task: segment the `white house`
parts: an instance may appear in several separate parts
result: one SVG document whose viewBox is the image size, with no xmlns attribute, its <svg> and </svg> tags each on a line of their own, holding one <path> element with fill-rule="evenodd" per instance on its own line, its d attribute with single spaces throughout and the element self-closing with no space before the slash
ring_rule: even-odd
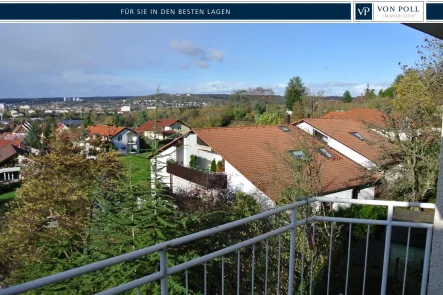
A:
<svg viewBox="0 0 443 295">
<path fill-rule="evenodd" d="M 26 166 L 26 151 L 11 144 L 6 144 L 1 146 L 0 147 L 0 184 L 5 184 L 14 182 L 18 182 L 22 180 L 21 169 Z"/>
<path fill-rule="evenodd" d="M 90 126 L 85 129 L 89 132 L 89 136 L 86 140 L 91 144 L 95 142 L 97 145 L 101 145 L 107 142 L 112 144 L 113 148 L 123 154 L 134 153 L 138 153 L 140 148 L 139 137 L 136 132 L 128 128 L 124 127 L 113 126 L 105 125 L 96 125 L 94 126 Z"/>
<path fill-rule="evenodd" d="M 209 188 L 222 188 L 245 192 L 254 196 L 265 207 L 272 207 L 279 201 L 285 188 L 290 187 L 293 182 L 290 169 L 280 160 L 282 155 L 294 158 L 296 162 L 304 157 L 302 145 L 296 142 L 295 138 L 301 139 L 305 142 L 313 143 L 314 153 L 318 153 L 313 161 L 321 162 L 319 174 L 322 195 L 340 198 L 374 199 L 375 190 L 373 184 L 374 178 L 368 176 L 367 170 L 361 167 L 338 152 L 324 145 L 320 141 L 289 125 L 280 126 L 261 126 L 195 129 L 163 147 L 161 152 L 157 158 L 157 172 L 164 184 L 170 187 L 173 193 L 182 190 L 191 189 L 195 186 Z M 219 164 L 216 173 L 209 171 L 212 160 Z M 197 167 L 190 167 L 191 155 L 198 158 Z"/>
<path fill-rule="evenodd" d="M 131 107 L 129 106 L 122 106 L 121 108 L 121 112 L 130 112 L 131 111 Z"/>
<path fill-rule="evenodd" d="M 295 126 L 311 135 L 315 136 L 324 142 L 330 147 L 339 152 L 356 163 L 368 169 L 376 167 L 376 162 L 381 155 L 382 151 L 381 144 L 389 144 L 373 131 L 365 127 L 363 123 L 349 119 L 334 119 L 316 118 L 314 119 L 304 119 L 294 123 Z"/>
<path fill-rule="evenodd" d="M 156 122 L 157 133 L 160 139 L 164 139 L 171 135 L 178 134 L 184 134 L 190 131 L 190 127 L 181 121 L 176 119 L 157 119 Z M 143 136 L 148 138 L 153 139 L 155 135 L 154 120 L 149 120 L 134 130 L 141 136 Z"/>
</svg>

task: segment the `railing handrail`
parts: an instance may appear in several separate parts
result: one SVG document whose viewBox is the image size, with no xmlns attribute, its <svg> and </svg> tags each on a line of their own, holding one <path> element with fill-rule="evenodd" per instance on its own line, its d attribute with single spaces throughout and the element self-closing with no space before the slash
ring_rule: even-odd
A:
<svg viewBox="0 0 443 295">
<path fill-rule="evenodd" d="M 294 203 L 270 210 L 248 217 L 195 233 L 141 249 L 76 268 L 66 271 L 0 290 L 0 295 L 4 295 L 17 294 L 42 287 L 105 268 L 120 263 L 133 260 L 137 258 L 174 247 L 224 231 L 232 229 L 248 223 L 262 219 L 301 207 L 305 205 L 316 203 L 338 203 L 364 205 L 369 205 L 395 207 L 414 207 L 430 209 L 435 209 L 435 204 L 427 203 L 407 202 L 372 200 L 345 199 L 329 197 L 312 197 Z M 297 222 L 297 224 L 303 224 L 309 221 L 323 221 L 372 224 L 403 226 L 410 227 L 426 228 L 430 229 L 434 225 L 427 223 L 422 223 L 395 221 L 346 218 L 317 216 L 313 216 Z M 164 274 L 154 273 L 126 284 L 104 291 L 97 294 L 118 294 L 115 290 L 127 290 L 126 287 L 134 288 L 136 284 L 142 285 L 147 282 L 159 279 Z M 270 235 L 277 235 L 283 229 L 289 226 L 296 226 L 291 223 L 276 230 L 248 240 L 218 251 L 217 252 L 223 253 L 230 249 L 234 251 L 244 243 L 248 244 L 252 241 L 265 239 Z M 168 269 L 168 271 L 174 271 L 179 269 L 189 262 L 186 262 Z M 191 264 L 196 263 L 204 258 L 200 257 L 198 261 Z"/>
</svg>

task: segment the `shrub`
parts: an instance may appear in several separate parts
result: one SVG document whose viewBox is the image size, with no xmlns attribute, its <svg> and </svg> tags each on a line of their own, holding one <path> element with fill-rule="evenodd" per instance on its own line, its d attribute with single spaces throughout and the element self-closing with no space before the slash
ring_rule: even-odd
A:
<svg viewBox="0 0 443 295">
<path fill-rule="evenodd" d="M 216 172 L 216 162 L 214 158 L 211 162 L 210 167 L 210 172 Z"/>
<path fill-rule="evenodd" d="M 197 170 L 198 166 L 198 156 L 194 155 L 191 155 L 190 157 L 189 166 L 192 168 L 196 168 Z"/>
</svg>

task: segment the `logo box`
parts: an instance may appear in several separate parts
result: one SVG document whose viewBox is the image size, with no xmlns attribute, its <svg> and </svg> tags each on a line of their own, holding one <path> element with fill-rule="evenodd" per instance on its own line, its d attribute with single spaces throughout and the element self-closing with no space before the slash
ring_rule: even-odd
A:
<svg viewBox="0 0 443 295">
<path fill-rule="evenodd" d="M 373 4 L 371 3 L 355 3 L 355 7 L 354 14 L 355 20 L 372 20 L 373 18 Z"/>
</svg>

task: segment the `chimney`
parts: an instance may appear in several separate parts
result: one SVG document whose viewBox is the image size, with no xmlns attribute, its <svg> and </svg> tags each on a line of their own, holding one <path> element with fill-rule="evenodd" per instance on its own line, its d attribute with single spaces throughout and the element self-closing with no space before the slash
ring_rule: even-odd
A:
<svg viewBox="0 0 443 295">
<path fill-rule="evenodd" d="M 291 117 L 292 111 L 286 111 L 285 115 L 284 116 L 284 122 L 282 123 L 287 124 L 289 124 L 287 125 L 291 124 Z"/>
</svg>

